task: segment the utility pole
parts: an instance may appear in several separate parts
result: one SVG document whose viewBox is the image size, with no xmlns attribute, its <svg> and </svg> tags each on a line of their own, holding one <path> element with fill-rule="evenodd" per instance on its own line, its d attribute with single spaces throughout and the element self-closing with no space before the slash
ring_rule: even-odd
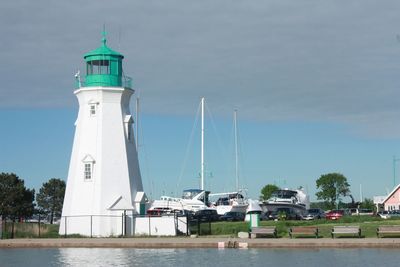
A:
<svg viewBox="0 0 400 267">
<path fill-rule="evenodd" d="M 393 188 L 396 187 L 396 162 L 399 161 L 400 161 L 400 159 L 398 158 L 395 157 L 397 156 L 393 156 Z"/>
</svg>

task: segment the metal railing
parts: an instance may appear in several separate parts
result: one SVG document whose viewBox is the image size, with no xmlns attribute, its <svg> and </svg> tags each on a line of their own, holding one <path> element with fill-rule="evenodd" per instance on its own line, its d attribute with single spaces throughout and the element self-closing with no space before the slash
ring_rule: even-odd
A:
<svg viewBox="0 0 400 267">
<path fill-rule="evenodd" d="M 27 222 L 29 221 L 23 222 L 8 220 L 0 220 L 0 239 L 24 238 L 28 238 L 55 237 L 51 235 L 55 225 L 45 221 Z"/>
<path fill-rule="evenodd" d="M 131 77 L 127 76 L 122 76 L 121 83 L 120 87 L 132 89 L 133 88 L 132 85 L 133 81 Z M 75 76 L 75 89 L 80 89 L 78 88 L 85 87 L 86 85 L 85 80 L 79 76 Z"/>
<path fill-rule="evenodd" d="M 112 236 L 117 237 L 136 236 L 136 219 L 141 218 L 145 218 L 146 230 L 138 235 L 158 235 L 155 229 L 159 228 L 157 225 L 157 221 L 161 218 L 169 217 L 174 219 L 175 229 L 175 235 L 189 235 L 190 233 L 187 216 L 180 216 L 173 214 L 164 216 L 135 215 L 123 213 L 120 215 L 86 215 L 62 216 L 60 222 L 60 227 L 59 232 L 61 236 L 67 237 L 79 235 L 80 236 L 94 237 L 99 236 Z M 98 225 L 109 225 L 108 229 L 102 228 Z"/>
<path fill-rule="evenodd" d="M 13 223 L 10 221 L 3 221 L 0 226 L 0 237 L 4 239 L 16 237 L 55 237 L 59 235 L 66 238 L 71 237 L 93 237 L 104 236 L 104 231 L 110 233 L 106 236 L 120 237 L 133 236 L 137 235 L 141 236 L 145 235 L 147 236 L 158 235 L 157 229 L 160 225 L 160 219 L 165 218 L 173 218 L 175 227 L 175 235 L 188 235 L 192 234 L 203 235 L 208 235 L 212 234 L 212 220 L 205 220 L 191 219 L 186 215 L 183 216 L 175 214 L 159 216 L 152 215 L 136 215 L 121 213 L 121 215 L 87 215 L 65 216 L 61 217 L 59 221 L 59 227 L 41 221 L 35 222 L 26 222 L 22 223 L 18 222 Z M 136 219 L 141 218 L 142 228 L 141 232 L 137 234 L 135 227 Z M 100 229 L 98 225 L 108 225 L 109 229 Z M 146 226 L 143 232 L 143 222 Z"/>
</svg>

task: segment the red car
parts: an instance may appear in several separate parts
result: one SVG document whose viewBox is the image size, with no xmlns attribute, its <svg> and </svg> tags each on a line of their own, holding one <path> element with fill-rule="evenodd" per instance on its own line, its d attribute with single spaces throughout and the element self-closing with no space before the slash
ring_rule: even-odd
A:
<svg viewBox="0 0 400 267">
<path fill-rule="evenodd" d="M 333 210 L 327 213 L 326 214 L 326 219 L 331 220 L 335 220 L 339 219 L 345 215 L 344 210 Z"/>
</svg>

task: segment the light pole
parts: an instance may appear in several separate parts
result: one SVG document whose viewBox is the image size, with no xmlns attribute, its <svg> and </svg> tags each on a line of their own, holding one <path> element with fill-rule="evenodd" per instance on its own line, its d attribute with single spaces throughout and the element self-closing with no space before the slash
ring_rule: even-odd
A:
<svg viewBox="0 0 400 267">
<path fill-rule="evenodd" d="M 393 156 L 393 187 L 397 186 L 396 185 L 396 162 L 399 161 L 400 161 L 400 159 L 398 158 L 395 157 L 397 156 Z"/>
</svg>

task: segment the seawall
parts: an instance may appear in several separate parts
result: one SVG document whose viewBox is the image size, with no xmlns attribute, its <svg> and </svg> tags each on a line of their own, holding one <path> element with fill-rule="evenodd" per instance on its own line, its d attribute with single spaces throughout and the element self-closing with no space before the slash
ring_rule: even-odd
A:
<svg viewBox="0 0 400 267">
<path fill-rule="evenodd" d="M 245 239 L 222 237 L 200 237 L 196 238 L 182 237 L 163 237 L 161 238 L 76 238 L 38 239 L 12 239 L 0 240 L 0 248 L 307 248 L 311 249 L 328 248 L 400 248 L 400 238 L 334 238 L 336 239 L 321 238 L 317 239 L 313 238 L 297 238 L 293 239 L 285 238 L 271 238 Z"/>
</svg>

